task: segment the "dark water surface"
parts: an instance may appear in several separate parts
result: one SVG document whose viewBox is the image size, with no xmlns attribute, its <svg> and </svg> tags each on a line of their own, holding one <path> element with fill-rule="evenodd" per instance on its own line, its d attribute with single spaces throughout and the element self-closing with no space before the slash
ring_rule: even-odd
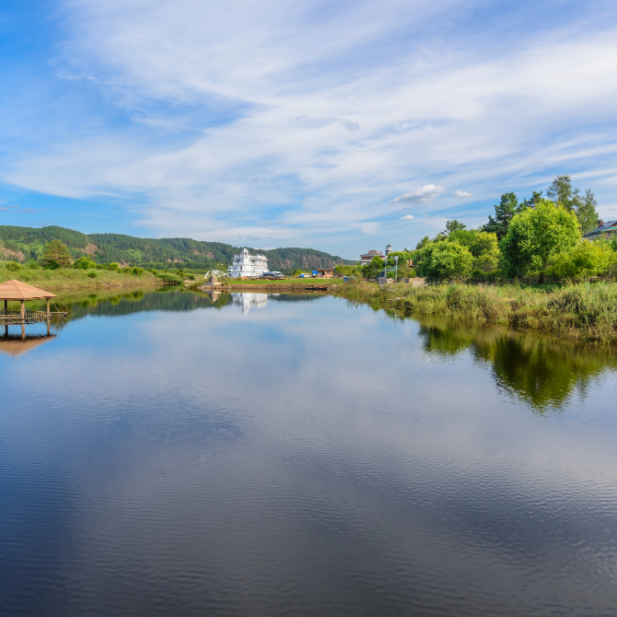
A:
<svg viewBox="0 0 617 617">
<path fill-rule="evenodd" d="M 493 330 L 451 329 L 441 324 L 404 321 L 330 297 L 223 295 L 214 300 L 188 293 L 157 293 L 99 301 L 92 298 L 73 305 L 73 319 L 57 330 L 56 338 L 0 342 L 0 615 L 48 616 L 413 616 L 617 615 L 617 363 L 612 350 L 577 347 Z"/>
</svg>

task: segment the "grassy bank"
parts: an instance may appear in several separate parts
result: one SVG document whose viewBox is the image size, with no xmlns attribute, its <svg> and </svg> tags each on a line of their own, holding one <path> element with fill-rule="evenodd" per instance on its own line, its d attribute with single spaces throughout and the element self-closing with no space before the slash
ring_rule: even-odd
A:
<svg viewBox="0 0 617 617">
<path fill-rule="evenodd" d="M 499 324 L 519 329 L 534 329 L 563 337 L 602 342 L 617 341 L 617 283 L 585 283 L 574 285 L 550 286 L 532 286 L 512 285 L 496 286 L 456 284 L 450 285 L 437 285 L 414 289 L 403 283 L 389 285 L 381 289 L 375 284 L 358 282 L 341 285 L 336 293 L 352 300 L 368 303 L 375 308 L 391 308 L 408 315 L 444 317 L 453 322 L 475 324 Z"/>
<path fill-rule="evenodd" d="M 17 271 L 12 271 L 0 266 L 0 283 L 14 279 L 24 282 L 54 293 L 70 290 L 132 289 L 152 289 L 162 286 L 162 281 L 149 272 L 145 271 L 141 275 L 137 276 L 120 272 L 105 270 L 94 270 L 95 277 L 91 276 L 88 271 L 68 268 L 53 270 L 23 268 Z"/>
</svg>

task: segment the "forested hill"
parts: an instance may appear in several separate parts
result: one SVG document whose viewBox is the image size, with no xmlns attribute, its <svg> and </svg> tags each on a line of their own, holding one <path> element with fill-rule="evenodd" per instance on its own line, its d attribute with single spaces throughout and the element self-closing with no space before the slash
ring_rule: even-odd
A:
<svg viewBox="0 0 617 617">
<path fill-rule="evenodd" d="M 41 257 L 45 244 L 51 240 L 58 239 L 67 245 L 74 258 L 87 254 L 99 264 L 116 263 L 162 268 L 182 268 L 200 269 L 218 263 L 230 264 L 233 256 L 242 248 L 223 243 L 199 241 L 183 238 L 147 239 L 112 233 L 86 235 L 80 232 L 56 226 L 33 228 L 13 226 L 0 226 L 0 258 L 24 262 Z M 299 248 L 282 248 L 258 252 L 267 256 L 269 268 L 279 270 L 321 268 L 328 268 L 338 264 L 354 263 L 318 250 Z M 248 247 L 254 254 L 255 249 Z"/>
</svg>

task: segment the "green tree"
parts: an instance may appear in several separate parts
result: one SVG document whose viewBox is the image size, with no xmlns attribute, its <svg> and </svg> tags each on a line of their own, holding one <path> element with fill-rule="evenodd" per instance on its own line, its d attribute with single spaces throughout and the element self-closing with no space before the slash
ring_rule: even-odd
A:
<svg viewBox="0 0 617 617">
<path fill-rule="evenodd" d="M 420 263 L 418 268 L 421 275 L 427 277 L 434 279 L 441 279 L 464 278 L 470 275 L 472 269 L 474 260 L 472 255 L 468 248 L 456 242 L 432 242 L 422 248 L 419 252 Z"/>
<path fill-rule="evenodd" d="M 552 182 L 546 192 L 548 198 L 560 206 L 569 211 L 575 211 L 581 203 L 580 190 L 572 187 L 571 177 L 567 174 L 556 176 Z"/>
<path fill-rule="evenodd" d="M 362 273 L 365 278 L 371 279 L 376 278 L 382 274 L 384 270 L 385 264 L 384 260 L 376 256 L 372 258 L 371 263 L 365 264 L 362 268 Z"/>
<path fill-rule="evenodd" d="M 498 268 L 500 253 L 496 234 L 477 230 L 457 230 L 450 234 L 449 240 L 456 242 L 468 248 L 474 258 L 474 267 L 483 272 L 490 272 Z"/>
<path fill-rule="evenodd" d="M 560 278 L 580 278 L 595 277 L 604 274 L 610 266 L 617 262 L 617 255 L 611 248 L 609 243 L 605 241 L 589 242 L 584 241 L 579 243 L 570 250 L 563 251 L 552 256 L 549 261 L 548 275 Z"/>
<path fill-rule="evenodd" d="M 581 200 L 576 210 L 576 214 L 580 224 L 583 234 L 587 233 L 597 228 L 599 224 L 599 217 L 597 211 L 597 202 L 595 199 L 594 193 L 588 188 L 585 195 Z"/>
<path fill-rule="evenodd" d="M 91 269 L 96 268 L 96 263 L 87 256 L 82 256 L 77 259 L 73 264 L 73 269 L 80 269 L 87 270 Z"/>
<path fill-rule="evenodd" d="M 482 229 L 483 231 L 495 234 L 500 241 L 507 233 L 510 224 L 515 215 L 521 211 L 521 207 L 515 194 L 511 192 L 501 196 L 499 205 L 495 205 L 495 217 L 489 215 L 489 221 Z"/>
<path fill-rule="evenodd" d="M 430 239 L 429 236 L 424 236 L 421 241 L 417 243 L 415 251 L 422 249 L 425 246 L 430 243 Z"/>
<path fill-rule="evenodd" d="M 466 230 L 466 225 L 462 223 L 457 220 L 446 221 L 446 229 L 444 233 L 449 236 L 453 232 L 460 230 Z"/>
<path fill-rule="evenodd" d="M 52 240 L 45 245 L 45 246 L 42 258 L 43 265 L 52 268 L 67 267 L 71 265 L 72 261 L 71 255 L 66 245 L 59 240 Z"/>
<path fill-rule="evenodd" d="M 523 200 L 520 205 L 520 210 L 527 208 L 533 208 L 541 201 L 542 197 L 542 191 L 538 192 L 534 191 L 531 198 Z"/>
<path fill-rule="evenodd" d="M 551 256 L 561 251 L 574 247 L 581 239 L 581 231 L 575 214 L 547 200 L 541 200 L 534 209 L 525 209 L 514 217 L 506 235 L 499 243 L 504 270 L 509 277 L 516 277 L 539 274 L 544 271 Z"/>
</svg>

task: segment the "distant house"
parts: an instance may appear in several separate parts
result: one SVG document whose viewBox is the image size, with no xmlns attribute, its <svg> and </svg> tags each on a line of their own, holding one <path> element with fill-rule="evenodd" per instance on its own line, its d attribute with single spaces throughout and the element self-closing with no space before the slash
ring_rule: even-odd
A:
<svg viewBox="0 0 617 617">
<path fill-rule="evenodd" d="M 316 270 L 317 274 L 316 276 L 320 278 L 333 278 L 334 276 L 334 270 L 332 269 L 318 269 L 319 270 Z"/>
<path fill-rule="evenodd" d="M 360 265 L 365 265 L 370 263 L 374 257 L 378 257 L 383 260 L 385 256 L 382 252 L 375 250 L 369 250 L 368 252 L 360 256 Z"/>
<path fill-rule="evenodd" d="M 254 277 L 259 277 L 268 270 L 267 259 L 264 255 L 251 255 L 245 247 L 239 255 L 234 255 L 232 265 L 228 267 L 228 274 L 231 278 Z"/>
<path fill-rule="evenodd" d="M 586 234 L 582 237 L 587 240 L 596 240 L 603 237 L 611 239 L 617 235 L 617 221 L 613 221 L 605 223 L 601 220 L 598 228 Z"/>
</svg>

